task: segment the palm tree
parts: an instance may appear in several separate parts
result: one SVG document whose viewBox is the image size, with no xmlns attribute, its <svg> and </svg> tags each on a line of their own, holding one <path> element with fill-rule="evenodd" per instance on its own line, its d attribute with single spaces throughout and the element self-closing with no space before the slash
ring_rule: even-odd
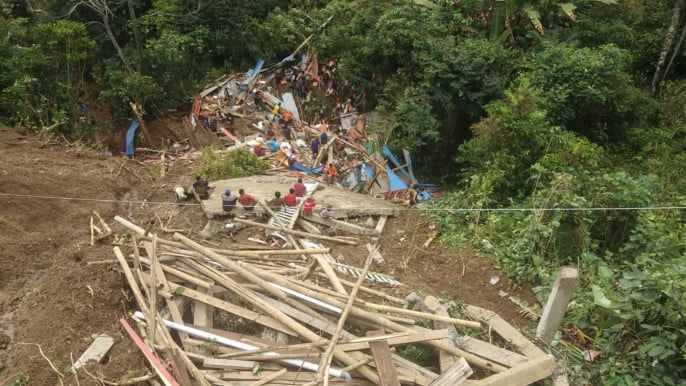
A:
<svg viewBox="0 0 686 386">
<path fill-rule="evenodd" d="M 536 3 L 528 0 L 495 0 L 490 6 L 490 17 L 488 17 L 490 24 L 490 35 L 492 39 L 504 40 L 508 38 L 511 45 L 515 45 L 515 40 L 512 23 L 518 16 L 523 15 L 538 33 L 543 35 L 545 31 L 544 25 L 541 20 L 541 14 L 539 10 L 557 6 L 571 21 L 576 21 L 576 16 L 574 12 L 576 7 L 573 3 L 567 2 L 557 2 L 553 0 L 541 0 Z M 617 0 L 595 0 L 604 4 L 615 4 Z"/>
</svg>

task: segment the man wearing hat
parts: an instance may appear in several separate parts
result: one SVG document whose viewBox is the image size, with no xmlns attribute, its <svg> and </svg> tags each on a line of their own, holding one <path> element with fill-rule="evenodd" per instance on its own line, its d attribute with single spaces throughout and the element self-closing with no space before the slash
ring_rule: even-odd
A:
<svg viewBox="0 0 686 386">
<path fill-rule="evenodd" d="M 236 202 L 238 198 L 237 196 L 232 195 L 230 189 L 226 189 L 223 195 L 221 196 L 222 200 L 222 209 L 226 212 L 231 212 L 236 206 Z"/>
</svg>

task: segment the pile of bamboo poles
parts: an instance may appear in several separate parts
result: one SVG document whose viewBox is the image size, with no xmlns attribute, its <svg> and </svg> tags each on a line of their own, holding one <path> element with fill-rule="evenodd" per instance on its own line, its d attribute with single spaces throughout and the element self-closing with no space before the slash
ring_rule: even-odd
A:
<svg viewBox="0 0 686 386">
<path fill-rule="evenodd" d="M 506 366 L 459 348 L 448 338 L 455 325 L 481 329 L 480 322 L 453 318 L 445 314 L 408 310 L 406 301 L 363 285 L 374 254 L 369 254 L 361 274 L 354 283 L 338 278 L 324 260 L 313 257 L 328 252 L 329 248 L 288 250 L 225 250 L 206 247 L 178 233 L 171 240 L 163 239 L 120 217 L 116 221 L 133 233 L 130 257 L 125 256 L 118 245 L 114 252 L 134 296 L 139 310 L 133 317 L 149 350 L 150 362 L 164 383 L 170 385 L 268 385 L 460 385 L 473 373 L 467 362 L 494 374 L 507 370 Z M 394 345 L 420 343 L 452 358 L 447 367 L 425 368 L 394 353 Z M 418 320 L 434 322 L 442 329 L 427 329 L 415 325 Z M 345 329 L 355 325 L 355 334 Z M 364 293 L 365 301 L 357 294 Z"/>
</svg>

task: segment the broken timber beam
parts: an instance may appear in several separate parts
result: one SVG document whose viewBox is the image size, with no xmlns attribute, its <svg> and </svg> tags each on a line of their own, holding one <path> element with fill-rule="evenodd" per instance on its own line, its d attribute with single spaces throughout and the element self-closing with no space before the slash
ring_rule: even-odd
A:
<svg viewBox="0 0 686 386">
<path fill-rule="evenodd" d="M 379 375 L 381 386 L 400 386 L 400 382 L 398 378 L 398 374 L 395 366 L 392 361 L 389 344 L 384 340 L 369 342 L 369 347 L 375 362 Z M 384 331 L 382 330 L 367 331 L 367 336 L 373 337 L 376 336 L 384 335 Z"/>
<path fill-rule="evenodd" d="M 473 372 L 464 358 L 458 358 L 452 366 L 447 370 L 442 373 L 430 386 L 458 386 L 463 384 L 466 380 Z"/>
</svg>

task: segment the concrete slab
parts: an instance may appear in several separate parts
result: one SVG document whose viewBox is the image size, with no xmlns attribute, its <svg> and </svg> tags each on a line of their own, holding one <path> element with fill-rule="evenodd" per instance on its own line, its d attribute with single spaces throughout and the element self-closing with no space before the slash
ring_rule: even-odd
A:
<svg viewBox="0 0 686 386">
<path fill-rule="evenodd" d="M 311 194 L 317 203 L 315 210 L 315 215 L 328 204 L 333 205 L 335 217 L 339 219 L 361 216 L 397 216 L 401 213 L 402 207 L 396 204 L 389 203 L 382 199 L 363 194 L 352 192 L 346 189 L 334 186 L 330 186 L 320 183 L 316 192 L 310 192 L 317 180 L 304 178 L 303 180 L 308 190 L 307 194 Z M 207 200 L 201 200 L 202 207 L 209 218 L 220 218 L 226 215 L 221 206 L 221 196 L 226 188 L 231 189 L 232 194 L 237 195 L 240 188 L 244 189 L 246 193 L 254 196 L 260 200 L 268 201 L 274 197 L 274 192 L 279 190 L 284 197 L 296 181 L 294 177 L 278 176 L 251 176 L 242 178 L 214 181 L 209 184 L 213 187 Z M 239 203 L 233 213 L 240 216 L 246 214 Z M 258 206 L 255 211 L 262 215 L 261 210 Z"/>
<path fill-rule="evenodd" d="M 72 368 L 74 370 L 78 369 L 84 366 L 87 362 L 92 361 L 100 362 L 106 355 L 114 344 L 114 339 L 108 335 L 102 334 L 97 337 L 94 341 L 88 348 L 74 364 Z"/>
</svg>

